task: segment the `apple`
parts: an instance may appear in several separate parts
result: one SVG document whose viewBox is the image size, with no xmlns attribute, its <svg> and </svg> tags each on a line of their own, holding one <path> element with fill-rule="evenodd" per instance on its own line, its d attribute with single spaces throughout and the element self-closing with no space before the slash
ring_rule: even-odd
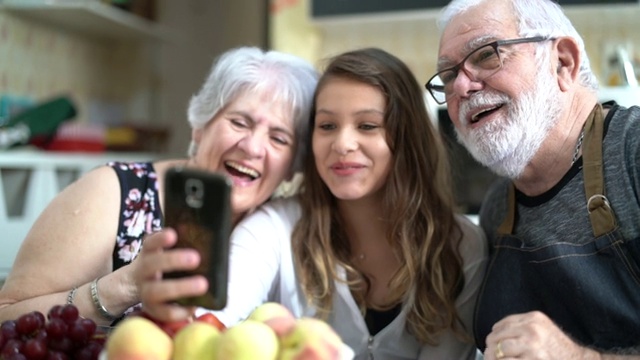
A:
<svg viewBox="0 0 640 360">
<path fill-rule="evenodd" d="M 205 313 L 195 318 L 195 321 L 204 322 L 210 324 L 214 326 L 219 330 L 222 331 L 226 330 L 226 326 L 212 313 Z"/>
<path fill-rule="evenodd" d="M 153 317 L 149 314 L 143 311 L 138 311 L 129 315 L 129 317 L 135 316 L 139 316 L 148 319 L 154 323 L 164 331 L 172 338 L 176 335 L 176 333 L 191 322 L 191 321 L 187 319 L 172 321 L 162 321 Z"/>
<path fill-rule="evenodd" d="M 253 320 L 246 320 L 229 328 L 223 333 L 219 337 L 217 342 L 216 359 L 251 360 L 259 359 L 264 360 L 274 360 L 278 357 L 279 345 L 278 338 L 272 329 L 265 323 Z"/>
<path fill-rule="evenodd" d="M 199 321 L 194 321 L 180 330 L 173 339 L 174 343 L 173 360 L 214 360 L 217 346 L 217 340 L 220 335 L 220 330 L 215 326 L 205 322 Z"/>
<path fill-rule="evenodd" d="M 267 302 L 262 304 L 252 311 L 247 319 L 263 322 L 267 320 L 280 317 L 284 317 L 294 319 L 293 314 L 284 306 L 278 303 L 274 302 Z"/>
<path fill-rule="evenodd" d="M 292 331 L 296 324 L 296 319 L 292 317 L 287 317 L 279 316 L 281 317 L 276 317 L 265 320 L 264 323 L 268 325 L 275 332 L 276 336 L 280 338 L 285 335 Z"/>
<path fill-rule="evenodd" d="M 327 323 L 319 319 L 306 317 L 298 319 L 289 332 L 280 336 L 280 343 L 281 347 L 280 360 L 320 360 L 341 359 L 342 350 L 344 346 L 341 339 Z"/>
<path fill-rule="evenodd" d="M 157 326 L 158 326 L 168 335 L 172 338 L 174 338 L 177 333 L 186 326 L 191 323 L 189 320 L 181 320 L 179 321 L 163 322 L 157 321 L 155 322 Z"/>
<path fill-rule="evenodd" d="M 107 360 L 170 360 L 173 349 L 173 342 L 170 336 L 168 335 L 153 322 L 143 317 L 136 316 L 127 318 L 117 325 L 108 338 L 106 344 Z"/>
</svg>

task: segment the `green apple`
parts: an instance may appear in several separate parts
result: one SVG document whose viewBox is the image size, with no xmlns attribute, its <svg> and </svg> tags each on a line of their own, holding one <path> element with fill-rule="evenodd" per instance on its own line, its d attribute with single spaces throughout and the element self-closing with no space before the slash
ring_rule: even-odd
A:
<svg viewBox="0 0 640 360">
<path fill-rule="evenodd" d="M 173 349 L 173 342 L 170 336 L 166 334 L 163 330 L 150 320 L 145 318 L 136 316 L 125 319 L 117 326 L 109 336 L 106 344 L 107 360 L 170 360 Z"/>
<path fill-rule="evenodd" d="M 280 336 L 281 347 L 280 360 L 322 360 L 341 359 L 341 353 L 344 346 L 341 339 L 327 323 L 321 320 L 313 318 L 302 318 L 297 320 L 295 326 L 286 334 Z"/>
<path fill-rule="evenodd" d="M 219 330 L 214 326 L 208 323 L 197 321 L 189 324 L 182 328 L 176 335 L 173 340 L 174 341 L 173 360 L 215 360 L 215 353 L 217 346 L 217 341 L 221 334 Z"/>
<path fill-rule="evenodd" d="M 265 322 L 267 320 L 280 317 L 284 317 L 292 319 L 294 318 L 291 312 L 287 308 L 280 304 L 275 302 L 266 302 L 254 309 L 247 319 L 261 322 Z"/>
<path fill-rule="evenodd" d="M 218 339 L 218 344 L 216 352 L 216 359 L 251 360 L 274 360 L 278 357 L 279 345 L 278 338 L 272 329 L 267 325 L 262 322 L 251 320 L 246 320 L 227 329 Z"/>
</svg>

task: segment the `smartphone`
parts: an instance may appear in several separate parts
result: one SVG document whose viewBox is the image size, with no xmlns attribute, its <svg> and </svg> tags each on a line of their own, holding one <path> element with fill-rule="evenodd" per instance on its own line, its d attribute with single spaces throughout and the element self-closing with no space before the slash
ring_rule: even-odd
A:
<svg viewBox="0 0 640 360">
<path fill-rule="evenodd" d="M 231 182 L 225 175 L 184 167 L 175 167 L 167 170 L 165 176 L 164 227 L 170 227 L 176 230 L 178 239 L 175 248 L 193 248 L 199 252 L 201 259 L 200 265 L 195 270 L 174 272 L 163 274 L 169 278 L 176 278 L 198 274 L 206 277 L 209 283 L 209 288 L 206 294 L 196 297 L 177 299 L 177 303 L 187 306 L 198 306 L 215 310 L 223 309 L 226 305 L 227 299 L 228 266 L 229 260 L 229 239 L 231 231 L 231 208 L 230 204 Z"/>
</svg>

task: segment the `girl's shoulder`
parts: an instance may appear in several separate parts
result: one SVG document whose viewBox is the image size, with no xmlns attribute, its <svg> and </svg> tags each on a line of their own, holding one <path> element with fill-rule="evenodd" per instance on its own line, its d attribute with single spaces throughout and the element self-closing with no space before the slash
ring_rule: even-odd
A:
<svg viewBox="0 0 640 360">
<path fill-rule="evenodd" d="M 460 247 L 461 254 L 464 259 L 477 258 L 481 259 L 488 257 L 488 246 L 486 236 L 482 228 L 471 221 L 467 216 L 458 214 L 456 216 L 456 220 L 462 232 L 462 237 Z"/>
</svg>

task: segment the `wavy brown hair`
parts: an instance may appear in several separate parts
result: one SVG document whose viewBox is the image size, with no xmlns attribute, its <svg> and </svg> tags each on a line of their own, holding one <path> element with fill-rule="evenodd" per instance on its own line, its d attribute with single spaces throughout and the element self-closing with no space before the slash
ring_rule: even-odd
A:
<svg viewBox="0 0 640 360">
<path fill-rule="evenodd" d="M 424 94 L 409 68 L 398 58 L 380 49 L 368 48 L 344 53 L 330 59 L 317 87 L 310 119 L 312 132 L 315 128 L 316 97 L 330 79 L 346 78 L 377 87 L 386 99 L 384 125 L 393 160 L 392 169 L 383 190 L 382 213 L 388 214 L 387 238 L 402 265 L 388 285 L 392 298 L 386 309 L 401 303 L 408 308 L 407 329 L 423 343 L 436 345 L 438 336 L 447 329 L 451 329 L 462 338 L 466 338 L 454 303 L 464 284 L 461 255 L 458 250 L 462 235 L 454 216 L 454 205 L 448 161 L 444 146 L 426 110 Z M 332 309 L 332 300 L 335 290 L 334 281 L 345 281 L 363 313 L 372 305 L 365 301 L 370 281 L 354 267 L 349 243 L 339 217 L 335 198 L 319 176 L 312 150 L 312 134 L 309 134 L 303 180 L 300 194 L 302 216 L 293 233 L 293 251 L 299 279 L 307 298 L 325 317 Z M 339 278 L 337 271 L 339 266 L 346 269 L 348 281 Z"/>
</svg>

